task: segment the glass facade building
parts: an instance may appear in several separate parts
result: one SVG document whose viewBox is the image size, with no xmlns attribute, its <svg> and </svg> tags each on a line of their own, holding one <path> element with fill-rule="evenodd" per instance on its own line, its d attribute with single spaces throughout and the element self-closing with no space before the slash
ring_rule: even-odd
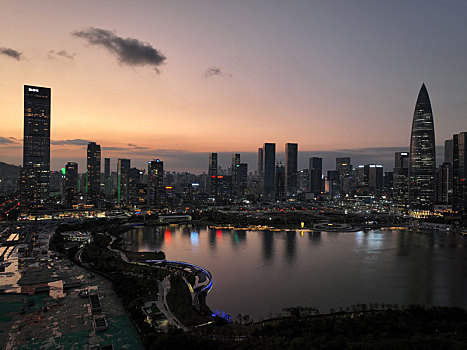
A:
<svg viewBox="0 0 467 350">
<path fill-rule="evenodd" d="M 20 181 L 20 190 L 21 206 L 25 209 L 36 209 L 45 208 L 49 201 L 50 169 L 50 132 L 51 110 L 51 89 L 49 88 L 24 85 L 24 128 L 23 151 L 23 166 L 21 170 Z"/>
<path fill-rule="evenodd" d="M 409 209 L 414 213 L 427 213 L 433 210 L 435 199 L 435 177 L 436 165 L 435 146 L 434 123 L 431 105 L 428 93 L 424 83 L 420 90 L 416 103 L 413 119 L 410 145 L 408 178 Z"/>
</svg>

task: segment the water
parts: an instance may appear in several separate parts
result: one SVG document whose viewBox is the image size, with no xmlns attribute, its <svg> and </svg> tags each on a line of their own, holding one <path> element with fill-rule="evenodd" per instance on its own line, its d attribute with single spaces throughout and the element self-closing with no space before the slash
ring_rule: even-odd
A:
<svg viewBox="0 0 467 350">
<path fill-rule="evenodd" d="M 181 226 L 177 227 L 140 227 L 126 233 L 124 237 L 134 243 L 125 249 L 137 251 L 163 250 L 168 260 L 186 261 L 207 268 L 213 275 L 214 283 L 206 301 L 212 310 L 222 310 L 232 315 L 247 314 L 256 319 L 265 318 L 281 312 L 283 308 L 297 306 L 315 307 L 323 312 L 360 303 L 373 303 L 442 305 L 467 307 L 467 239 L 451 234 L 439 233 L 423 234 L 402 230 L 380 230 L 336 233 L 316 232 L 282 232 L 217 230 L 204 227 Z"/>
</svg>

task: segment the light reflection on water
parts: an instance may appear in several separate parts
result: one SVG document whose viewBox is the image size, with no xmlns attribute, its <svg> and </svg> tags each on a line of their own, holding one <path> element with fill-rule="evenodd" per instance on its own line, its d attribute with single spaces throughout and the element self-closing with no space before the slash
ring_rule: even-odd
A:
<svg viewBox="0 0 467 350">
<path fill-rule="evenodd" d="M 202 266 L 213 274 L 214 285 L 206 301 L 211 308 L 223 310 L 231 314 L 249 314 L 257 319 L 281 311 L 283 307 L 298 306 L 318 307 L 322 312 L 328 312 L 330 308 L 346 307 L 358 303 L 372 303 L 453 305 L 467 307 L 467 259 L 466 240 L 462 237 L 442 233 L 424 234 L 397 230 L 393 231 L 325 232 L 284 232 L 217 230 L 202 227 L 181 226 L 177 227 L 139 227 L 127 233 L 126 238 L 134 243 L 126 249 L 142 251 L 163 250 L 168 259 L 186 261 Z"/>
</svg>

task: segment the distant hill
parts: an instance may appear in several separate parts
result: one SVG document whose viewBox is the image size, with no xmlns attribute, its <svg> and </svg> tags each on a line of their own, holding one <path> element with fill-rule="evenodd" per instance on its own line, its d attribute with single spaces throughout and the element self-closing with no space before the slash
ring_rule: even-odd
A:
<svg viewBox="0 0 467 350">
<path fill-rule="evenodd" d="M 2 162 L 0 162 L 0 179 L 15 179 L 19 178 L 20 171 L 20 167 L 18 166 L 12 165 Z"/>
</svg>

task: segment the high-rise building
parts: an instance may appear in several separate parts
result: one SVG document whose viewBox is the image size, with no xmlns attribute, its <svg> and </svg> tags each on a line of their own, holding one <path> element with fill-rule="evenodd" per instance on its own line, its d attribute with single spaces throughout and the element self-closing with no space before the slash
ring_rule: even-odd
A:
<svg viewBox="0 0 467 350">
<path fill-rule="evenodd" d="M 65 169 L 65 198 L 64 202 L 65 206 L 70 207 L 77 204 L 78 186 L 78 164 L 75 162 L 67 162 Z"/>
<path fill-rule="evenodd" d="M 127 159 L 119 158 L 117 164 L 117 204 L 120 205 L 129 204 L 129 174 L 131 166 L 131 160 Z"/>
<path fill-rule="evenodd" d="M 285 148 L 285 193 L 289 195 L 296 194 L 297 190 L 298 182 L 298 143 L 286 143 Z"/>
<path fill-rule="evenodd" d="M 263 155 L 264 151 L 263 148 L 258 148 L 258 171 L 257 169 L 258 175 L 258 180 L 260 184 L 262 184 L 263 174 Z"/>
<path fill-rule="evenodd" d="M 339 181 L 339 171 L 337 170 L 329 170 L 327 173 L 327 185 L 330 196 L 333 198 L 339 193 L 340 182 Z"/>
<path fill-rule="evenodd" d="M 280 163 L 276 165 L 275 172 L 275 193 L 276 197 L 283 197 L 285 194 L 285 169 L 284 164 Z"/>
<path fill-rule="evenodd" d="M 408 183 L 409 199 L 409 207 L 412 213 L 417 216 L 421 216 L 429 214 L 433 209 L 435 198 L 435 170 L 436 164 L 435 141 L 433 115 L 429 96 L 424 83 L 420 90 L 416 103 L 412 125 L 410 146 L 408 175 L 409 179 Z"/>
<path fill-rule="evenodd" d="M 100 197 L 100 187 L 101 165 L 101 146 L 93 142 L 89 142 L 87 149 L 87 202 L 89 203 L 96 204 Z"/>
<path fill-rule="evenodd" d="M 50 167 L 50 137 L 51 115 L 51 88 L 24 85 L 24 126 L 23 149 L 23 166 L 21 170 L 20 181 L 20 200 L 22 207 L 26 209 L 41 208 L 46 207 L 49 201 Z"/>
<path fill-rule="evenodd" d="M 263 146 L 263 160 L 262 158 L 263 169 L 262 173 L 263 179 L 262 184 L 263 182 L 263 195 L 267 196 L 274 195 L 275 191 L 275 175 L 276 171 L 275 156 L 275 143 L 265 143 Z"/>
<path fill-rule="evenodd" d="M 110 175 L 110 158 L 104 158 L 104 174 L 105 178 L 108 178 Z"/>
<path fill-rule="evenodd" d="M 393 202 L 402 209 L 408 205 L 408 170 L 409 162 L 408 164 L 409 156 L 409 152 L 395 152 L 395 165 L 393 171 Z"/>
<path fill-rule="evenodd" d="M 162 198 L 164 191 L 163 185 L 164 185 L 163 181 L 164 173 L 163 166 L 163 162 L 158 159 L 154 159 L 148 163 L 148 173 L 149 177 L 148 192 L 148 205 L 151 207 L 160 207 L 162 204 Z"/>
<path fill-rule="evenodd" d="M 349 193 L 350 191 L 351 184 L 352 166 L 350 163 L 350 157 L 339 157 L 341 158 L 336 158 L 336 170 L 338 171 L 339 175 L 339 187 L 340 193 L 341 195 Z"/>
<path fill-rule="evenodd" d="M 218 160 L 217 153 L 213 153 L 209 154 L 208 175 L 208 191 L 210 195 L 215 196 L 217 195 L 218 175 Z"/>
<path fill-rule="evenodd" d="M 453 180 L 453 172 L 452 163 L 445 162 L 437 168 L 436 177 L 436 202 L 440 204 L 452 204 Z"/>
<path fill-rule="evenodd" d="M 231 177 L 232 175 L 232 191 L 234 195 L 238 195 L 239 193 L 239 178 L 238 174 L 240 163 L 240 154 L 234 153 L 236 154 L 232 154 Z"/>
<path fill-rule="evenodd" d="M 248 164 L 244 163 L 240 163 L 238 167 L 237 174 L 237 182 L 238 190 L 237 195 L 242 196 L 246 193 L 248 185 Z"/>
<path fill-rule="evenodd" d="M 464 217 L 467 216 L 467 132 L 461 132 L 461 133 L 453 135 L 453 166 L 452 164 L 453 172 L 453 209 L 463 215 Z"/>
<path fill-rule="evenodd" d="M 110 164 L 111 159 L 109 158 L 105 158 L 104 161 L 104 194 L 105 200 L 110 202 L 114 200 L 113 180 L 111 175 Z"/>
<path fill-rule="evenodd" d="M 453 139 L 448 139 L 450 140 L 445 140 L 444 157 L 444 162 L 452 164 L 453 160 Z"/>
<path fill-rule="evenodd" d="M 313 158 L 309 158 L 309 170 L 310 182 L 309 191 L 314 194 L 315 198 L 316 197 L 322 192 L 322 158 L 316 157 L 311 157 Z"/>
</svg>

